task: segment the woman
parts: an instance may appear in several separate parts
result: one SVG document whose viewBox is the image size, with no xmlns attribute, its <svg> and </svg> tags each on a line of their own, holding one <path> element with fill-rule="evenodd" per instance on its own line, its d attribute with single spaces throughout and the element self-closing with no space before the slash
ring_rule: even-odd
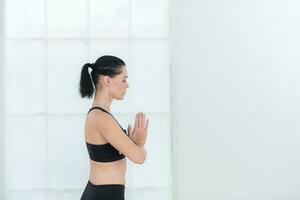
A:
<svg viewBox="0 0 300 200">
<path fill-rule="evenodd" d="M 94 64 L 87 63 L 83 67 L 81 72 L 80 89 L 81 98 L 87 97 L 92 98 L 94 94 L 92 106 L 87 114 L 85 124 L 85 140 L 90 159 L 90 172 L 89 179 L 80 200 L 124 200 L 125 190 L 126 157 L 135 163 L 139 164 L 143 164 L 146 158 L 146 152 L 144 148 L 148 131 L 149 119 L 145 120 L 145 114 L 141 112 L 136 113 L 134 129 L 129 123 L 127 131 L 128 135 L 110 112 L 111 103 L 113 99 L 120 100 L 124 99 L 125 92 L 129 86 L 127 82 L 127 72 L 125 64 L 121 59 L 114 56 L 105 55 L 97 59 Z M 91 76 L 89 73 L 89 68 L 91 68 Z"/>
</svg>

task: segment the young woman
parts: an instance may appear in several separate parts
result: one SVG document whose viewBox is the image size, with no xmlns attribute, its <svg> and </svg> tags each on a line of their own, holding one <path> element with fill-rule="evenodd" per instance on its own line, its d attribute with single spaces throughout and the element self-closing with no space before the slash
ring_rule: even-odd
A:
<svg viewBox="0 0 300 200">
<path fill-rule="evenodd" d="M 80 89 L 80 93 L 82 98 L 86 97 L 93 98 L 93 103 L 87 114 L 85 122 L 85 140 L 90 159 L 90 172 L 88 181 L 81 197 L 81 200 L 124 200 L 125 190 L 126 157 L 136 164 L 143 164 L 146 158 L 146 151 L 144 148 L 147 136 L 149 123 L 149 119 L 146 120 L 144 112 L 140 112 L 136 114 L 134 127 L 129 124 L 126 132 L 110 112 L 110 108 L 112 100 L 122 100 L 129 86 L 127 82 L 128 77 L 125 63 L 120 58 L 113 56 L 106 55 L 99 58 L 92 64 L 88 63 L 84 65 L 81 72 Z M 88 72 L 91 67 L 91 74 Z"/>
</svg>

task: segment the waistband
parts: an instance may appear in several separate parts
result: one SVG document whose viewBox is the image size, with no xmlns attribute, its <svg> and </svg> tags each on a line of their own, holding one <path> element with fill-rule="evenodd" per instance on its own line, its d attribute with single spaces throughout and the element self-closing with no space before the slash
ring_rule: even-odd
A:
<svg viewBox="0 0 300 200">
<path fill-rule="evenodd" d="M 98 185 L 94 184 L 89 180 L 88 179 L 88 184 L 94 187 L 100 188 L 103 187 L 116 187 L 125 188 L 125 185 L 121 184 L 102 184 Z"/>
</svg>

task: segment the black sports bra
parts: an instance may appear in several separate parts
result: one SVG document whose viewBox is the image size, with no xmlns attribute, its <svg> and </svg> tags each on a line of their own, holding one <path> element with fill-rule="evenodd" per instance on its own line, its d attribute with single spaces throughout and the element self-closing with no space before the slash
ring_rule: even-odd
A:
<svg viewBox="0 0 300 200">
<path fill-rule="evenodd" d="M 125 156 L 121 153 L 109 143 L 101 144 L 93 144 L 86 142 L 86 144 L 88 152 L 90 159 L 99 162 L 110 162 L 119 160 L 124 158 Z M 113 117 L 114 119 L 118 124 L 126 135 L 127 135 L 126 130 L 122 128 L 122 127 L 118 122 L 113 116 L 113 115 L 104 109 L 100 107 L 92 107 L 88 112 L 88 114 L 91 110 L 96 109 L 102 110 L 102 111 L 107 113 Z"/>
</svg>

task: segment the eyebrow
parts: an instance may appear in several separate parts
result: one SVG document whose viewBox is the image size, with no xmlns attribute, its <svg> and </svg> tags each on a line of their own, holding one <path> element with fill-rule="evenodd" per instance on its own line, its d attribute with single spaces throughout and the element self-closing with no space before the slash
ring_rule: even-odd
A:
<svg viewBox="0 0 300 200">
<path fill-rule="evenodd" d="M 128 76 L 124 76 L 124 78 L 128 78 Z"/>
</svg>

